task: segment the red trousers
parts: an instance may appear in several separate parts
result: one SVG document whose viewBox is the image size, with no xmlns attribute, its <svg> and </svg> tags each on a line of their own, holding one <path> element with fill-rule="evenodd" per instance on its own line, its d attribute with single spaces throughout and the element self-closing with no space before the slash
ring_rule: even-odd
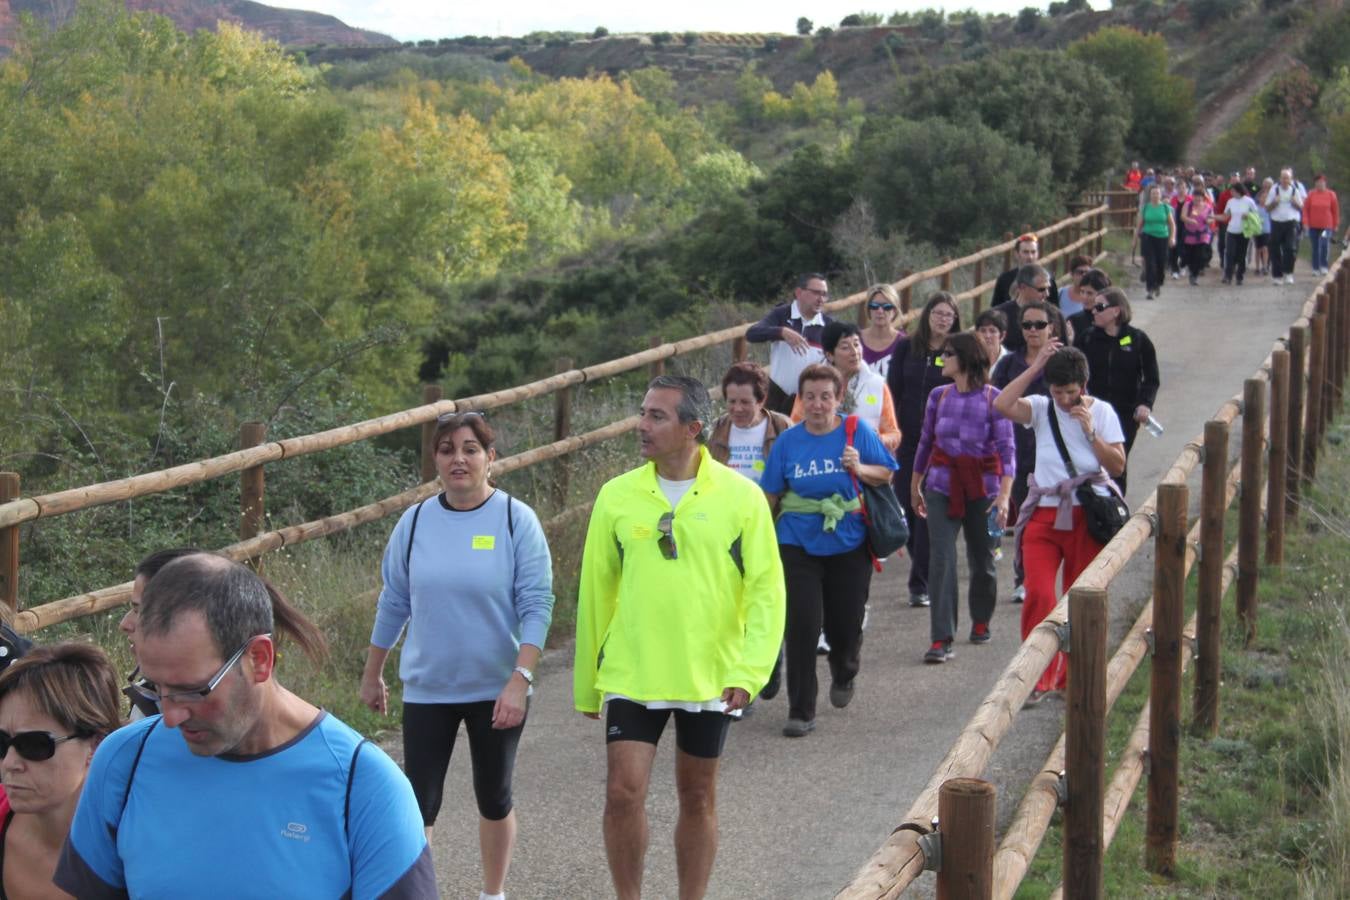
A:
<svg viewBox="0 0 1350 900">
<path fill-rule="evenodd" d="M 1031 632 L 1054 608 L 1061 593 L 1069 588 L 1103 547 L 1088 534 L 1083 510 L 1076 505 L 1073 509 L 1073 528 L 1069 531 L 1054 530 L 1056 507 L 1039 507 L 1033 513 L 1024 528 L 1021 549 L 1026 593 L 1021 613 L 1021 636 L 1024 641 Z M 1036 685 L 1037 690 L 1061 690 L 1065 687 L 1066 655 L 1061 651 L 1055 655 Z M 1055 579 L 1063 563 L 1063 587 L 1057 591 Z"/>
</svg>

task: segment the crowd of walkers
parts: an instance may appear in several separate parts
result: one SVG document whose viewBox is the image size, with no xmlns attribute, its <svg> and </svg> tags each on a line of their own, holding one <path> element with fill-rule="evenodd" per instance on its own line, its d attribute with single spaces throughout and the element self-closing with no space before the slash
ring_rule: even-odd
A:
<svg viewBox="0 0 1350 900">
<path fill-rule="evenodd" d="M 935 291 L 906 326 L 892 286 L 871 287 L 856 325 L 827 315 L 828 280 L 811 272 L 746 335 L 768 346 L 768 367 L 738 361 L 721 378 L 722 416 L 704 385 L 689 376 L 661 375 L 649 382 L 637 422 L 641 464 L 601 487 L 588 524 L 578 592 L 573 694 L 576 711 L 603 722 L 607 772 L 603 836 L 616 896 L 639 897 L 648 837 L 646 802 L 658 742 L 673 719 L 679 816 L 674 832 L 680 897 L 705 894 L 717 849 L 716 778 L 731 722 L 768 709 L 786 683 L 783 735 L 801 739 L 818 728 L 818 653 L 827 655 L 830 707 L 848 708 L 858 687 L 872 576 L 887 563 L 909 566 L 902 603 L 929 610 L 929 636 L 915 645 L 915 662 L 948 663 L 961 626 L 956 540 L 964 538 L 970 644 L 993 641 L 1003 538 L 1013 537 L 1013 590 L 1024 640 L 1104 545 L 1083 504 L 1125 497 L 1129 454 L 1141 425 L 1155 430 L 1160 368 L 1151 338 L 1134 324 L 1128 295 L 1086 256 L 1070 257 L 1063 289 L 1041 263 L 1035 234 L 1015 241 L 1016 265 L 997 279 L 992 305 L 965 328 L 955 296 Z M 327 897 L 436 897 L 430 846 L 460 725 L 466 729 L 478 821 L 483 900 L 501 900 L 517 837 L 512 777 L 553 612 L 551 553 L 535 511 L 495 485 L 496 433 L 483 413 L 461 412 L 438 419 L 432 444 L 442 492 L 406 511 L 390 534 L 359 699 L 377 713 L 388 713 L 387 660 L 402 640 L 403 765 L 277 682 L 278 645 L 290 643 L 318 662 L 329 652 L 322 633 L 252 569 L 191 547 L 156 552 L 136 566 L 130 606 L 121 623 L 137 665 L 122 685 L 100 649 L 70 642 L 37 648 L 1 629 L 0 756 L 0 897 L 46 896 L 54 886 L 78 897 L 181 896 L 184 884 L 209 884 L 219 895 L 290 895 L 298 883 Z M 1321 175 L 1309 191 L 1286 170 L 1257 184 L 1254 170 L 1223 180 L 1186 170 L 1163 175 L 1133 167 L 1125 183 L 1141 195 L 1136 231 L 1149 300 L 1185 268 L 1194 284 L 1210 263 L 1216 236 L 1224 281 L 1241 284 L 1248 269 L 1291 283 L 1299 234 L 1310 237 L 1314 272 L 1325 272 L 1340 210 Z M 909 533 L 903 552 L 877 554 L 868 529 L 891 495 Z M 1027 703 L 1038 703 L 1063 691 L 1064 655 L 1046 667 Z"/>
</svg>

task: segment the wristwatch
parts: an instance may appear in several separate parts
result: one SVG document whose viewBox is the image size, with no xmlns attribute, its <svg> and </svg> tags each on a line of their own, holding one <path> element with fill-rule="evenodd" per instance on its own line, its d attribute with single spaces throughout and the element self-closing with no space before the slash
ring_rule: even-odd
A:
<svg viewBox="0 0 1350 900">
<path fill-rule="evenodd" d="M 1087 434 L 1087 438 L 1090 444 L 1094 444 L 1097 438 L 1097 433 L 1094 429 Z"/>
<path fill-rule="evenodd" d="M 529 686 L 533 686 L 535 680 L 533 672 L 529 669 L 523 666 L 514 666 L 513 673 L 520 673 Z"/>
</svg>

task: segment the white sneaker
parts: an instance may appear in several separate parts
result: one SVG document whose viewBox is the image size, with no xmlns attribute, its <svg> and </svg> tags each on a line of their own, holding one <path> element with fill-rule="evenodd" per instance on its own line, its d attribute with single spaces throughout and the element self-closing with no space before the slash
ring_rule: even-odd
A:
<svg viewBox="0 0 1350 900">
<path fill-rule="evenodd" d="M 1284 283 L 1287 285 L 1291 285 L 1295 283 L 1294 277 L 1291 273 L 1285 276 Z"/>
<path fill-rule="evenodd" d="M 831 649 L 822 632 L 818 639 L 817 653 L 822 655 L 829 653 Z"/>
<path fill-rule="evenodd" d="M 869 605 L 865 603 L 864 610 L 864 615 L 861 626 L 861 630 L 866 630 L 868 624 L 869 618 Z M 822 639 L 823 641 L 823 634 Z"/>
</svg>

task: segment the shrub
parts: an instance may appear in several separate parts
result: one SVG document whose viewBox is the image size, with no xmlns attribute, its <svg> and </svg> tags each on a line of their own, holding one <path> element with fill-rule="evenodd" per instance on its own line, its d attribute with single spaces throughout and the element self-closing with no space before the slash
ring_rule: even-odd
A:
<svg viewBox="0 0 1350 900">
<path fill-rule="evenodd" d="M 605 26 L 597 26 L 592 33 L 592 39 L 599 39 L 609 36 L 610 32 Z"/>
<path fill-rule="evenodd" d="M 1243 11 L 1246 6 L 1246 0 L 1192 0 L 1191 7 L 1191 12 L 1194 22 L 1200 27 L 1207 27 L 1216 23 L 1237 18 Z"/>
<path fill-rule="evenodd" d="M 809 19 L 805 17 L 799 17 L 796 22 L 796 31 L 798 35 L 805 36 L 810 34 L 814 27 L 813 22 Z"/>
<path fill-rule="evenodd" d="M 1324 79 L 1334 77 L 1340 67 L 1350 62 L 1350 8 L 1330 17 L 1313 30 L 1299 55 L 1313 72 Z"/>
<path fill-rule="evenodd" d="M 1019 12 L 1016 20 L 1015 31 L 1020 34 L 1027 34 L 1034 33 L 1041 27 L 1042 19 L 1042 12 L 1036 7 L 1024 7 Z"/>
<path fill-rule="evenodd" d="M 670 32 L 659 32 L 651 35 L 650 38 L 653 45 L 658 46 L 663 46 L 672 42 L 674 38 Z"/>
</svg>

